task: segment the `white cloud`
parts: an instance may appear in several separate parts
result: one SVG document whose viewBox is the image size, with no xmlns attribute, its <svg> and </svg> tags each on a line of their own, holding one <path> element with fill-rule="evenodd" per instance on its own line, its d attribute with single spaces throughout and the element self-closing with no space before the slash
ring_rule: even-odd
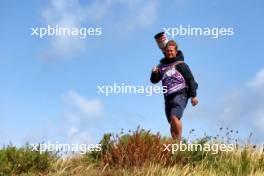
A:
<svg viewBox="0 0 264 176">
<path fill-rule="evenodd" d="M 79 95 L 75 92 L 73 91 L 71 91 L 62 97 L 65 105 L 75 114 L 77 113 L 83 118 L 97 118 L 102 116 L 103 114 L 102 110 L 103 108 L 102 103 L 98 100 L 88 100 L 83 97 Z"/>
<path fill-rule="evenodd" d="M 177 9 L 178 11 L 179 9 L 182 10 L 186 7 L 191 3 L 191 0 L 174 0 L 175 5 L 176 3 Z"/>
<path fill-rule="evenodd" d="M 216 130 L 220 127 L 228 127 L 238 131 L 242 135 L 241 137 L 245 138 L 249 136 L 250 132 L 253 132 L 253 142 L 259 143 L 264 142 L 264 91 L 264 69 L 262 69 L 256 73 L 256 74 L 250 81 L 232 88 L 233 89 L 227 89 L 223 95 L 213 95 L 211 99 L 212 103 L 208 103 L 208 101 L 204 101 L 204 99 L 200 99 L 199 105 L 195 108 L 187 108 L 187 112 L 185 114 L 186 117 L 190 118 L 195 121 L 197 118 L 201 119 L 195 123 L 201 123 L 200 126 L 203 127 L 207 124 L 211 126 L 209 133 L 213 132 L 212 130 Z"/>
<path fill-rule="evenodd" d="M 264 127 L 263 129 L 264 125 L 264 106 L 262 106 L 255 110 L 255 113 L 253 114 L 255 118 L 254 122 L 253 120 L 253 124 L 256 128 L 258 133 L 259 132 L 260 134 L 264 134 Z"/>
<path fill-rule="evenodd" d="M 261 89 L 262 91 L 264 87 L 264 68 L 259 71 L 257 73 L 254 79 L 248 83 L 248 86 L 254 89 L 259 90 Z"/>
<path fill-rule="evenodd" d="M 224 102 L 219 105 L 218 112 L 220 114 L 219 119 L 224 125 L 231 126 L 241 127 L 245 130 L 253 132 L 256 141 L 260 142 L 264 142 L 264 127 L 263 129 L 264 123 L 264 91 L 263 93 L 264 87 L 264 69 L 258 71 L 254 78 L 250 81 L 244 85 L 238 87 L 237 90 L 230 91 L 226 96 Z"/>
<path fill-rule="evenodd" d="M 244 101 L 243 98 L 243 91 L 240 89 L 235 89 L 237 90 L 232 90 L 228 92 L 225 96 L 223 100 L 220 104 L 220 108 L 218 108 L 219 114 L 220 120 L 225 124 L 231 124 L 237 122 L 238 119 L 236 118 L 240 117 L 241 119 L 241 115 L 243 112 Z"/>
<path fill-rule="evenodd" d="M 122 32 L 128 32 L 137 29 L 149 27 L 153 24 L 156 19 L 157 4 L 157 0 L 148 1 L 138 0 L 133 1 L 133 0 L 124 1 L 122 0 L 94 0 L 86 4 L 82 4 L 77 0 L 50 0 L 50 4 L 42 10 L 41 15 L 41 19 L 44 25 L 51 25 L 53 26 L 57 25 L 65 27 L 94 27 L 103 27 L 103 32 L 105 28 L 105 30 L 114 31 L 119 31 L 115 34 Z M 41 58 L 48 59 L 71 57 L 86 48 L 85 39 L 76 38 L 68 36 L 63 36 L 50 39 L 48 45 L 41 54 Z"/>
<path fill-rule="evenodd" d="M 152 25 L 155 21 L 157 17 L 157 1 L 146 1 L 143 3 L 142 4 L 143 1 L 138 1 L 136 2 L 132 1 L 128 1 L 129 7 L 129 9 L 128 10 L 131 15 L 130 15 L 127 17 L 126 17 L 116 24 L 118 24 L 116 29 L 120 32 L 129 32 L 137 28 L 146 28 Z"/>
<path fill-rule="evenodd" d="M 62 98 L 63 112 L 60 121 L 61 122 L 63 123 L 58 126 L 63 134 L 61 135 L 65 136 L 67 142 L 74 143 L 90 143 L 92 140 L 92 135 L 94 128 L 103 116 L 104 112 L 103 104 L 98 100 L 89 100 L 84 97 L 73 91 L 71 91 L 66 94 L 62 96 Z"/>
<path fill-rule="evenodd" d="M 86 144 L 92 143 L 91 140 L 92 142 L 92 137 L 89 131 L 85 130 L 81 130 L 78 128 L 73 126 L 68 129 L 67 139 L 70 143 L 79 144 L 84 143 L 88 143 Z"/>
</svg>

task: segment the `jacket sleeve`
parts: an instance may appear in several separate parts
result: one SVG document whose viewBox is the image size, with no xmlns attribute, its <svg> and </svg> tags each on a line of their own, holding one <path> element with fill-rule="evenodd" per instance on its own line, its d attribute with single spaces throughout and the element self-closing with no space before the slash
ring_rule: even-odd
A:
<svg viewBox="0 0 264 176">
<path fill-rule="evenodd" d="M 198 87 L 198 83 L 195 80 L 191 71 L 189 67 L 186 63 L 184 63 L 177 65 L 176 68 L 182 75 L 184 78 L 186 82 L 188 89 L 188 97 L 196 97 L 196 91 Z"/>
<path fill-rule="evenodd" d="M 153 84 L 158 83 L 161 79 L 161 75 L 160 71 L 156 72 L 153 72 L 152 70 L 150 80 Z"/>
</svg>

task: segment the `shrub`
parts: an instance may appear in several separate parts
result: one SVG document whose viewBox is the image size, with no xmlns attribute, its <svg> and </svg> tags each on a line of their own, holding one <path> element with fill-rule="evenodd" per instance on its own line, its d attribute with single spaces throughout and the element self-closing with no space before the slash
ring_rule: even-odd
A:
<svg viewBox="0 0 264 176">
<path fill-rule="evenodd" d="M 5 146 L 1 149 L 0 150 L 0 175 L 18 175 L 23 173 L 36 172 L 44 172 L 48 170 L 57 159 L 58 158 L 56 154 L 47 151 L 42 153 L 32 150 L 32 146 L 31 148 L 28 144 L 26 146 L 19 148 L 16 147 L 11 144 L 7 146 Z"/>
</svg>

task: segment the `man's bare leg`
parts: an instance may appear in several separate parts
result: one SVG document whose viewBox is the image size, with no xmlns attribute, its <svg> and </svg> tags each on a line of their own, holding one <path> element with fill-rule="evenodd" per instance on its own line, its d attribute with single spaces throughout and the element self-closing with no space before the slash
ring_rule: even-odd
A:
<svg viewBox="0 0 264 176">
<path fill-rule="evenodd" d="M 179 120 L 176 116 L 172 116 L 171 119 L 171 135 L 173 139 L 176 139 L 180 142 L 182 138 L 182 125 L 181 120 Z"/>
<path fill-rule="evenodd" d="M 173 139 L 176 139 L 176 133 L 174 131 L 176 130 L 174 130 L 171 122 L 170 129 L 171 135 Z"/>
</svg>

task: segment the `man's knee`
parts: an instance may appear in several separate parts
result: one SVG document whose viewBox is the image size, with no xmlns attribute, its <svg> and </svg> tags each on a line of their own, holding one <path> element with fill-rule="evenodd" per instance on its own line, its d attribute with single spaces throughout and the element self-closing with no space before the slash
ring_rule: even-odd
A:
<svg viewBox="0 0 264 176">
<path fill-rule="evenodd" d="M 180 123 L 180 118 L 179 118 L 176 116 L 171 116 L 171 124 L 174 123 L 172 124 L 176 124 Z"/>
</svg>

